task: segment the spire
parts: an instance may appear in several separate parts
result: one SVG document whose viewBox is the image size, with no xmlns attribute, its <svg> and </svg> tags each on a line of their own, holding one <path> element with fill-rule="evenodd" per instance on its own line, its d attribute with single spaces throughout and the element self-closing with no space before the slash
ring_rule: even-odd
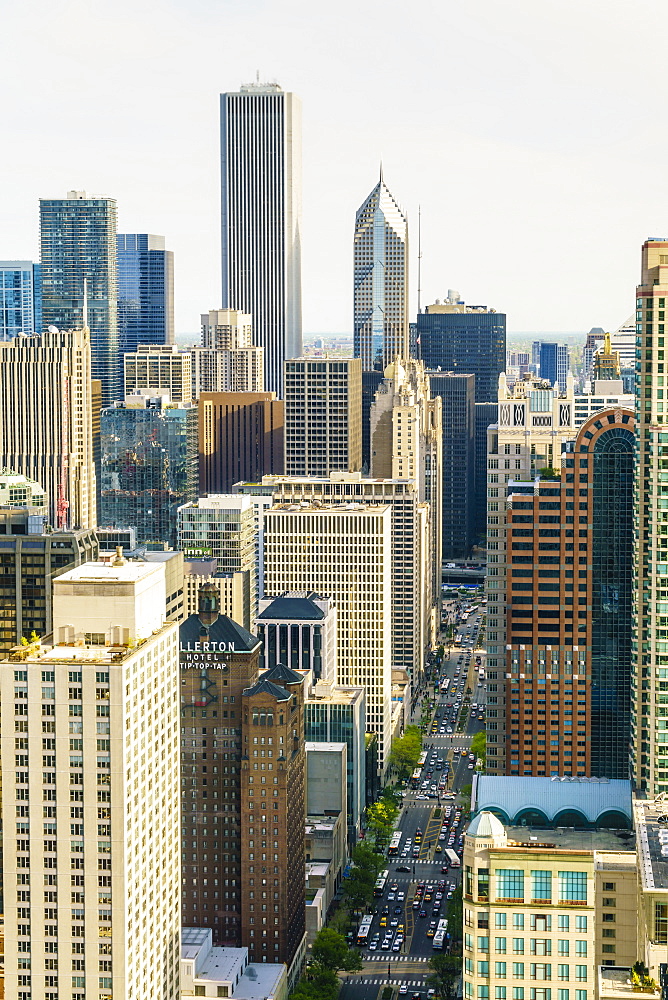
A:
<svg viewBox="0 0 668 1000">
<path fill-rule="evenodd" d="M 379 179 L 380 183 L 384 183 L 383 172 L 383 165 L 382 158 L 381 156 L 380 162 L 380 166 Z"/>
</svg>

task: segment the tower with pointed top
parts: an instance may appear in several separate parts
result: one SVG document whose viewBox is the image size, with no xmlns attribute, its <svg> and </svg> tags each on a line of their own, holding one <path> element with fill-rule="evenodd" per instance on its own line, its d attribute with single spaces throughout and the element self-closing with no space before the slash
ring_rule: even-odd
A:
<svg viewBox="0 0 668 1000">
<path fill-rule="evenodd" d="M 381 161 L 379 181 L 356 213 L 354 240 L 354 354 L 361 358 L 363 370 L 383 369 L 398 357 L 409 358 L 408 287 L 408 229 L 407 218 L 384 182 Z"/>
</svg>

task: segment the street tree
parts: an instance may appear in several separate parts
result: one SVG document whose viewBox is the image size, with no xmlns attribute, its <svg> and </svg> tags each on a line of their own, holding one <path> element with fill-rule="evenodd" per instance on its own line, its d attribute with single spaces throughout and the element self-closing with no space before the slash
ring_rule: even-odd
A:
<svg viewBox="0 0 668 1000">
<path fill-rule="evenodd" d="M 411 772 L 417 765 L 422 749 L 422 735 L 418 726 L 412 725 L 406 728 L 403 735 L 394 740 L 390 749 L 389 760 L 391 765 L 397 769 L 400 778 L 405 779 L 409 777 Z"/>
<path fill-rule="evenodd" d="M 359 951 L 348 946 L 344 936 L 328 927 L 324 927 L 316 934 L 312 947 L 312 954 L 313 962 L 325 969 L 336 973 L 340 971 L 359 971 L 362 965 Z"/>
<path fill-rule="evenodd" d="M 391 802 L 386 799 L 382 799 L 367 807 L 366 814 L 367 823 L 369 827 L 373 832 L 376 844 L 383 846 L 389 841 L 392 835 L 395 820 L 398 814 L 398 808 Z"/>
<path fill-rule="evenodd" d="M 478 758 L 482 760 L 483 766 L 486 759 L 486 735 L 484 731 L 479 731 L 473 738 L 471 744 L 471 750 Z"/>
<path fill-rule="evenodd" d="M 429 963 L 432 973 L 428 980 L 429 984 L 437 991 L 443 1000 L 454 1000 L 456 993 L 456 983 L 461 973 L 461 958 L 449 955 L 438 954 L 432 956 Z"/>
</svg>

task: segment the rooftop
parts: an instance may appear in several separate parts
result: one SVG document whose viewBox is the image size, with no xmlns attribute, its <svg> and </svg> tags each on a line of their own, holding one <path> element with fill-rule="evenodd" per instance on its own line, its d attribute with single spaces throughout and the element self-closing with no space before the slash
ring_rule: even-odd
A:
<svg viewBox="0 0 668 1000">
<path fill-rule="evenodd" d="M 132 646 L 120 645 L 75 645 L 63 643 L 52 644 L 52 636 L 47 636 L 42 639 L 26 646 L 19 646 L 12 648 L 8 655 L 8 659 L 14 662 L 35 663 L 47 664 L 51 662 L 76 662 L 79 667 L 88 663 L 96 665 L 105 664 L 111 665 L 121 663 L 135 654 L 143 644 L 142 639 Z M 174 622 L 166 621 L 152 633 L 151 639 L 174 627 Z"/>
<path fill-rule="evenodd" d="M 391 509 L 390 505 L 351 501 L 338 503 L 316 500 L 303 500 L 298 503 L 282 502 L 274 504 L 268 513 L 279 511 L 319 513 L 329 512 L 342 513 L 352 513 L 369 512 L 375 515 Z"/>
<path fill-rule="evenodd" d="M 339 742 L 328 742 L 306 741 L 304 745 L 306 752 L 324 752 L 341 753 L 346 744 Z"/>
<path fill-rule="evenodd" d="M 661 801 L 646 801 L 636 800 L 634 804 L 635 822 L 638 840 L 638 855 L 640 871 L 644 889 L 668 889 L 668 803 Z"/>
<path fill-rule="evenodd" d="M 113 563 L 93 562 L 86 563 L 70 570 L 57 578 L 57 582 L 59 586 L 65 583 L 110 584 L 117 583 L 133 583 L 151 576 L 156 573 L 157 569 L 156 565 L 145 562 L 131 561 L 125 561 L 119 565 Z"/>
<path fill-rule="evenodd" d="M 596 826 L 604 825 L 610 828 L 623 829 L 632 827 L 633 814 L 630 782 L 623 780 L 590 778 L 493 776 L 480 774 L 474 776 L 471 807 L 474 814 L 482 810 L 492 811 L 506 824 L 526 822 L 533 826 L 553 827 Z"/>
<path fill-rule="evenodd" d="M 228 616 L 219 614 L 211 624 L 204 624 L 200 618 L 199 614 L 192 614 L 180 626 L 179 634 L 182 647 L 189 643 L 193 650 L 202 643 L 217 644 L 218 649 L 224 648 L 233 652 L 250 652 L 258 647 L 260 640 Z M 215 651 L 213 647 L 209 649 L 196 650 L 205 652 Z"/>
<path fill-rule="evenodd" d="M 275 598 L 271 602 L 258 616 L 258 621 L 271 620 L 323 620 L 326 614 L 315 602 L 314 598 L 318 598 L 318 595 L 304 592 L 286 593 Z"/>
<path fill-rule="evenodd" d="M 598 995 L 601 1000 L 629 1000 L 633 997 L 654 996 L 653 991 L 633 988 L 631 980 L 632 970 L 626 967 L 600 966 L 598 969 L 599 987 Z"/>
<path fill-rule="evenodd" d="M 547 845 L 556 850 L 573 851 L 591 851 L 628 852 L 633 857 L 635 838 L 631 831 L 593 830 L 563 828 L 547 830 L 529 826 L 506 826 L 506 833 L 508 840 L 508 847 L 519 845 L 534 848 Z"/>
</svg>

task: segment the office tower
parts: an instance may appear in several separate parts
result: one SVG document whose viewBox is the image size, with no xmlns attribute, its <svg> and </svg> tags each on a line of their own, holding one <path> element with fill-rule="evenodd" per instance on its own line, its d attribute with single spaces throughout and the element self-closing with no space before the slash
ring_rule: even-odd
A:
<svg viewBox="0 0 668 1000">
<path fill-rule="evenodd" d="M 213 310 L 201 315 L 201 345 L 192 349 L 193 395 L 198 398 L 203 392 L 262 392 L 264 388 L 264 348 L 253 346 L 251 316 L 236 309 Z"/>
<path fill-rule="evenodd" d="M 593 376 L 593 363 L 595 354 L 603 345 L 605 334 L 604 330 L 600 327 L 595 327 L 590 329 L 587 335 L 583 349 L 583 373 L 584 379 L 591 379 Z M 540 369 L 540 342 L 539 345 L 539 362 L 537 372 L 538 373 Z M 634 330 L 634 362 L 635 360 L 635 328 Z"/>
<path fill-rule="evenodd" d="M 0 341 L 10 340 L 18 334 L 30 335 L 42 331 L 42 307 L 41 266 L 30 261 L 0 261 Z"/>
<path fill-rule="evenodd" d="M 608 381 L 611 380 L 619 380 L 620 376 L 620 360 L 618 351 L 612 349 L 610 333 L 605 333 L 604 346 L 597 351 L 594 358 L 593 373 L 594 380 Z"/>
<path fill-rule="evenodd" d="M 420 356 L 427 369 L 449 371 L 456 373 L 471 373 L 475 375 L 476 402 L 493 402 L 497 401 L 498 377 L 505 370 L 506 356 L 506 316 L 484 306 L 467 306 L 455 292 L 447 300 L 430 305 L 417 317 L 418 333 L 420 340 Z"/>
<path fill-rule="evenodd" d="M 663 465 L 667 454 L 665 425 L 668 419 L 660 377 L 656 373 L 661 371 L 664 353 L 665 309 L 668 296 L 668 241 L 649 239 L 643 244 L 641 280 L 636 292 L 636 314 L 638 354 L 636 383 L 637 443 L 637 462 L 635 472 L 635 511 L 637 527 L 634 582 L 636 593 L 636 657 L 633 696 L 634 775 L 637 786 L 651 797 L 668 790 L 668 745 L 662 742 L 663 715 L 665 698 L 663 677 L 668 675 L 668 652 L 664 618 L 668 604 L 668 570 L 664 556 L 668 543 L 668 512 L 664 512 L 663 487 Z"/>
<path fill-rule="evenodd" d="M 506 373 L 522 377 L 529 371 L 531 354 L 528 352 L 506 350 Z"/>
<path fill-rule="evenodd" d="M 441 520 L 442 542 L 441 554 L 443 561 L 469 556 L 474 541 L 475 491 L 475 375 L 428 372 L 430 390 L 432 397 L 439 397 L 442 405 L 442 456 L 440 465 L 442 476 L 442 516 Z"/>
<path fill-rule="evenodd" d="M 431 577 L 434 601 L 439 601 L 441 594 L 441 573 L 438 555 L 441 551 L 442 481 L 441 463 L 442 441 L 442 407 L 440 398 L 431 396 L 429 379 L 421 362 L 409 358 L 396 360 L 385 369 L 383 380 L 376 393 L 370 412 L 371 476 L 380 479 L 414 479 L 417 483 L 419 501 L 430 505 L 430 565 L 427 570 Z"/>
<path fill-rule="evenodd" d="M 575 427 L 579 428 L 583 423 L 600 410 L 615 407 L 622 407 L 628 409 L 634 409 L 635 401 L 633 392 L 624 391 L 624 384 L 622 379 L 601 379 L 590 383 L 591 392 L 575 394 L 574 421 Z"/>
<path fill-rule="evenodd" d="M 274 598 L 266 598 L 259 601 L 259 613 L 255 623 L 255 630 L 264 644 L 259 663 L 262 669 L 274 667 L 277 663 L 283 663 L 296 670 L 312 671 L 312 684 L 322 679 L 335 681 L 337 666 L 337 636 L 336 609 L 330 599 L 307 591 L 281 594 Z"/>
<path fill-rule="evenodd" d="M 474 482 L 474 534 L 480 545 L 486 543 L 487 523 L 487 432 L 489 426 L 498 422 L 498 403 L 493 402 L 475 403 L 475 459 Z"/>
<path fill-rule="evenodd" d="M 338 683 L 345 686 L 365 686 L 367 694 L 367 730 L 379 735 L 379 764 L 381 773 L 385 773 L 392 732 L 391 674 L 392 670 L 392 558 L 391 507 L 387 504 L 351 503 L 352 497 L 346 503 L 326 502 L 278 503 L 265 516 L 265 575 L 267 593 L 277 595 L 289 591 L 314 591 L 329 596 L 337 609 L 338 635 Z"/>
<path fill-rule="evenodd" d="M 254 343 L 264 349 L 265 388 L 282 398 L 284 360 L 302 354 L 301 252 L 301 102 L 295 94 L 283 92 L 278 84 L 256 84 L 242 85 L 240 92 L 220 94 L 221 161 L 222 305 L 223 309 L 241 310 L 252 316 Z"/>
<path fill-rule="evenodd" d="M 199 473 L 200 493 L 228 493 L 234 484 L 241 481 L 256 481 L 266 474 L 282 474 L 284 470 L 284 401 L 276 399 L 274 392 L 258 393 L 203 393 L 199 400 Z"/>
<path fill-rule="evenodd" d="M 327 476 L 333 471 L 355 472 L 361 470 L 361 376 L 362 372 L 360 359 L 316 359 L 301 358 L 285 361 L 285 470 L 287 475 Z"/>
<path fill-rule="evenodd" d="M 566 389 L 566 381 L 570 368 L 569 350 L 567 346 L 554 343 L 541 342 L 540 349 L 540 377 L 552 385 L 557 384 L 562 391 Z"/>
<path fill-rule="evenodd" d="M 531 482 L 510 482 L 506 488 L 506 552 L 505 717 L 498 723 L 499 743 L 505 738 L 505 772 L 512 775 L 565 775 L 623 779 L 629 775 L 629 753 L 631 728 L 633 508 L 632 488 L 634 413 L 616 408 L 602 411 L 590 419 L 564 449 L 560 477 L 542 476 Z"/>
<path fill-rule="evenodd" d="M 96 525 L 96 492 L 92 424 L 91 348 L 88 330 L 68 331 L 48 331 L 39 336 L 17 338 L 9 342 L 0 342 L 0 465 L 37 481 L 45 488 L 49 502 L 49 521 L 58 528 L 90 529 Z"/>
<path fill-rule="evenodd" d="M 362 468 L 367 474 L 371 467 L 371 436 L 370 419 L 371 407 L 374 401 L 376 393 L 384 377 L 383 371 L 374 370 L 362 372 L 362 448 Z"/>
<path fill-rule="evenodd" d="M 505 717 L 505 687 L 496 683 L 502 676 L 505 665 L 507 557 L 506 550 L 506 496 L 509 483 L 518 481 L 532 486 L 540 471 L 560 468 L 563 444 L 575 437 L 573 379 L 568 380 L 566 393 L 562 394 L 551 385 L 534 376 L 528 376 L 509 387 L 505 374 L 499 376 L 498 399 L 498 423 L 488 427 L 487 470 L 487 575 L 485 583 L 487 601 L 487 679 L 498 688 L 491 697 L 497 698 L 491 711 L 498 714 L 491 719 Z M 496 739 L 490 736 L 487 763 L 491 773 L 505 768 L 505 744 L 501 732 Z"/>
<path fill-rule="evenodd" d="M 206 584 L 201 590 L 199 612 L 185 620 L 180 629 L 182 714 L 191 747 L 189 783 L 182 791 L 184 872 L 182 899 L 183 924 L 212 928 L 214 942 L 247 946 L 254 961 L 286 961 L 291 979 L 301 960 L 304 934 L 304 791 L 303 676 L 281 666 L 258 677 L 259 639 L 219 612 L 215 590 Z M 258 888 L 267 885 L 269 917 L 263 918 Z M 254 771 L 272 771 L 275 779 L 262 783 Z M 210 769 L 211 747 L 220 764 Z M 267 843 L 262 859 L 261 838 Z M 260 768 L 261 751 L 266 768 Z"/>
<path fill-rule="evenodd" d="M 0 669 L 5 975 L 6 994 L 12 997 L 117 997 L 180 1000 L 180 819 L 178 627 L 165 621 L 164 567 L 118 560 L 111 565 L 87 563 L 54 580 L 52 637 L 13 649 Z"/>
<path fill-rule="evenodd" d="M 182 351 L 175 345 L 141 344 L 134 350 L 123 355 L 124 373 L 124 398 L 139 391 L 154 396 L 168 395 L 174 403 L 188 404 L 193 400 L 192 383 L 192 357 L 190 351 Z"/>
<path fill-rule="evenodd" d="M 119 347 L 117 304 L 117 211 L 115 199 L 88 196 L 85 191 L 69 191 L 66 199 L 40 199 L 40 230 L 42 281 L 42 320 L 44 328 L 81 329 L 86 325 L 90 331 L 92 377 L 102 381 L 102 405 L 109 405 L 122 397 L 122 368 Z"/>
<path fill-rule="evenodd" d="M 266 510 L 273 506 L 272 488 L 262 482 L 258 483 L 241 482 L 233 485 L 232 494 L 242 493 L 248 495 L 254 510 L 256 543 L 256 574 L 258 593 L 258 598 L 263 598 L 265 594 L 264 577 L 264 517 Z"/>
<path fill-rule="evenodd" d="M 626 848 L 618 830 L 549 830 L 549 837 L 541 822 L 528 818 L 513 826 L 504 823 L 490 811 L 480 811 L 467 830 L 464 845 L 464 908 L 471 922 L 464 931 L 463 996 L 503 996 L 502 990 L 514 991 L 516 997 L 572 997 L 577 1000 L 614 995 L 623 976 L 625 985 L 637 948 L 637 904 L 630 889 L 637 875 L 636 850 Z M 627 967 L 606 981 L 605 961 Z M 603 937 L 604 928 L 619 935 L 612 941 Z M 572 789 L 574 800 L 590 789 Z M 621 892 L 605 890 L 605 884 L 613 884 Z M 612 927 L 604 922 L 610 915 L 616 919 Z M 481 927 L 487 934 L 476 933 Z"/>
<path fill-rule="evenodd" d="M 175 548 L 177 539 L 177 508 L 197 497 L 197 407 L 191 403 L 174 404 L 167 395 L 152 398 L 145 389 L 101 411 L 101 441 L 102 465 L 100 523 L 105 526 L 129 526 L 135 528 L 138 545 L 163 543 Z"/>
<path fill-rule="evenodd" d="M 118 304 L 118 328 L 120 352 L 135 351 L 139 345 L 174 344 L 174 261 L 173 252 L 165 249 L 165 237 L 151 234 L 117 234 Z"/>
<path fill-rule="evenodd" d="M 306 477 L 264 477 L 263 488 L 272 488 L 275 501 L 288 504 L 313 503 L 337 504 L 354 503 L 390 505 L 392 532 L 392 582 L 391 591 L 392 663 L 395 668 L 405 671 L 411 681 L 411 715 L 415 712 L 423 676 L 423 666 L 434 643 L 437 603 L 434 598 L 430 566 L 432 562 L 429 505 L 419 501 L 418 487 L 415 481 L 367 479 L 356 473 L 335 473 L 330 478 L 317 479 Z M 265 593 L 272 594 L 266 581 Z"/>
<path fill-rule="evenodd" d="M 408 288 L 408 228 L 407 219 L 384 182 L 381 168 L 380 180 L 356 212 L 354 236 L 354 355 L 361 360 L 363 370 L 384 369 L 398 356 L 406 360 L 409 356 Z"/>
<path fill-rule="evenodd" d="M 39 484 L 6 470 L 0 474 L 0 651 L 3 655 L 33 633 L 43 637 L 52 631 L 52 582 L 55 577 L 83 563 L 97 558 L 98 546 L 95 532 L 91 529 L 53 532 L 47 525 L 47 498 Z"/>
<path fill-rule="evenodd" d="M 361 831 L 361 821 L 365 806 L 366 762 L 365 740 L 366 694 L 364 687 L 341 686 L 331 681 L 320 680 L 307 696 L 304 707 L 305 717 L 305 740 L 321 743 L 345 743 L 347 748 L 347 804 L 348 840 L 351 847 L 358 841 Z"/>
<path fill-rule="evenodd" d="M 202 557 L 215 559 L 217 564 L 216 572 L 222 574 L 244 573 L 244 584 L 243 617 L 238 623 L 250 630 L 257 614 L 257 597 L 255 535 L 255 519 L 253 507 L 248 497 L 241 495 L 218 495 L 212 494 L 180 507 L 177 514 L 178 548 L 184 552 L 186 559 Z"/>
<path fill-rule="evenodd" d="M 305 912 L 305 804 L 304 676 L 281 664 L 263 673 L 255 684 L 243 691 L 242 700 L 241 818 L 242 943 L 249 948 L 250 957 L 256 961 L 284 961 L 288 966 L 288 978 L 292 980 L 304 961 L 306 941 Z M 261 902 L 252 902 L 253 887 L 263 887 L 265 880 L 272 897 L 272 914 L 265 919 Z M 274 771 L 271 787 L 262 781 L 263 762 L 268 772 Z"/>
</svg>

